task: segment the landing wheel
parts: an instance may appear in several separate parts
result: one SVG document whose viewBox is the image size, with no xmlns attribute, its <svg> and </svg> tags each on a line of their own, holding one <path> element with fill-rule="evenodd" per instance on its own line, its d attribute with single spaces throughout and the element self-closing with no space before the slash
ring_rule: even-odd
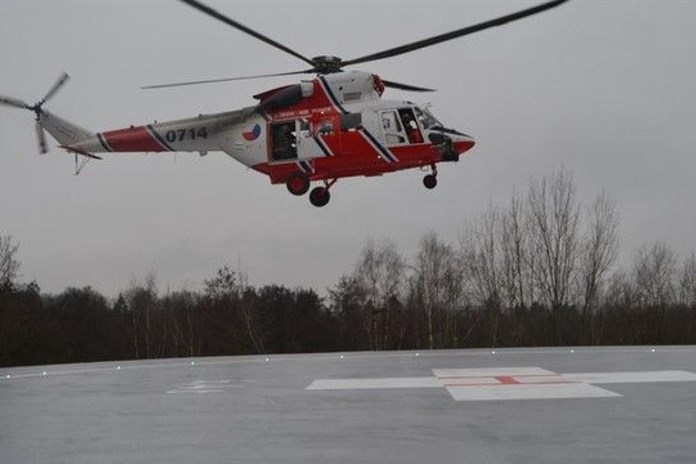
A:
<svg viewBox="0 0 696 464">
<path fill-rule="evenodd" d="M 436 176 L 432 174 L 428 174 L 423 178 L 423 182 L 424 186 L 428 189 L 432 189 L 436 187 L 437 183 L 437 178 Z"/>
<path fill-rule="evenodd" d="M 327 187 L 315 187 L 310 193 L 309 197 L 311 204 L 317 207 L 322 207 L 329 203 L 330 197 L 330 193 Z"/>
<path fill-rule="evenodd" d="M 294 195 L 299 196 L 304 195 L 309 189 L 310 183 L 308 178 L 306 174 L 299 172 L 297 172 L 288 177 L 286 181 L 286 186 L 289 192 Z"/>
</svg>

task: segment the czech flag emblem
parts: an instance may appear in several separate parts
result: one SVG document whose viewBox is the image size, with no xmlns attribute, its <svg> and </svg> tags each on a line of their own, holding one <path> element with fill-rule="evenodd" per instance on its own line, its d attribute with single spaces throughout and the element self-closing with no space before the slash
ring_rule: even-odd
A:
<svg viewBox="0 0 696 464">
<path fill-rule="evenodd" d="M 257 139 L 260 136 L 261 132 L 261 127 L 257 122 L 251 129 L 247 130 L 242 133 L 244 139 L 248 141 L 252 141 Z"/>
</svg>

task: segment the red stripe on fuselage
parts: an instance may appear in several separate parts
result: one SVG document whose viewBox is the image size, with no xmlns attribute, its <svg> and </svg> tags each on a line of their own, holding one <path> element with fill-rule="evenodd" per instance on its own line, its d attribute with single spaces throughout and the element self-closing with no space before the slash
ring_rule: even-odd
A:
<svg viewBox="0 0 696 464">
<path fill-rule="evenodd" d="M 312 158 L 314 165 L 314 173 L 310 176 L 310 180 L 319 180 L 358 176 L 374 176 L 396 171 L 420 167 L 426 167 L 442 161 L 441 155 L 433 145 L 427 144 L 393 146 L 389 148 L 399 161 L 393 163 L 387 162 L 357 133 L 344 134 L 342 138 L 338 136 L 328 136 L 321 139 L 333 150 L 334 156 L 328 157 L 322 155 Z M 252 168 L 269 176 L 273 184 L 285 182 L 288 176 L 300 170 L 294 160 L 287 163 L 262 163 L 252 166 Z M 474 141 L 464 141 L 455 143 L 455 150 L 459 153 L 464 153 L 474 146 Z"/>
<path fill-rule="evenodd" d="M 140 126 L 129 128 L 105 132 L 101 134 L 105 139 L 110 147 L 115 152 L 161 152 L 165 150 L 150 134 L 144 126 Z"/>
</svg>

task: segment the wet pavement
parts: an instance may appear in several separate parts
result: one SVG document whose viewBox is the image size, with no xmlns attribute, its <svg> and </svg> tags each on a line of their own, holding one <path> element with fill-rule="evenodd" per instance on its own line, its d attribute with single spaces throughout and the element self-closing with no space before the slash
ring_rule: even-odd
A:
<svg viewBox="0 0 696 464">
<path fill-rule="evenodd" d="M 0 369 L 0 463 L 377 463 L 620 463 L 696 463 L 696 347 L 557 348 L 317 354 L 303 355 L 203 358 L 79 364 Z"/>
</svg>

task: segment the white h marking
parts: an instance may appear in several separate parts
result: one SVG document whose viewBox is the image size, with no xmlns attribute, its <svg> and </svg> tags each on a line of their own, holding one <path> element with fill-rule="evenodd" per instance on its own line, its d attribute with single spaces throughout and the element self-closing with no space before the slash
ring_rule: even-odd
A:
<svg viewBox="0 0 696 464">
<path fill-rule="evenodd" d="M 617 397 L 622 395 L 599 387 L 593 384 L 675 382 L 696 381 L 696 373 L 675 370 L 661 371 L 557 374 L 537 367 L 509 368 L 459 369 L 434 369 L 432 377 L 343 379 L 318 379 L 308 386 L 307 390 L 393 389 L 406 388 L 445 388 L 455 401 L 478 401 L 536 399 Z"/>
</svg>

